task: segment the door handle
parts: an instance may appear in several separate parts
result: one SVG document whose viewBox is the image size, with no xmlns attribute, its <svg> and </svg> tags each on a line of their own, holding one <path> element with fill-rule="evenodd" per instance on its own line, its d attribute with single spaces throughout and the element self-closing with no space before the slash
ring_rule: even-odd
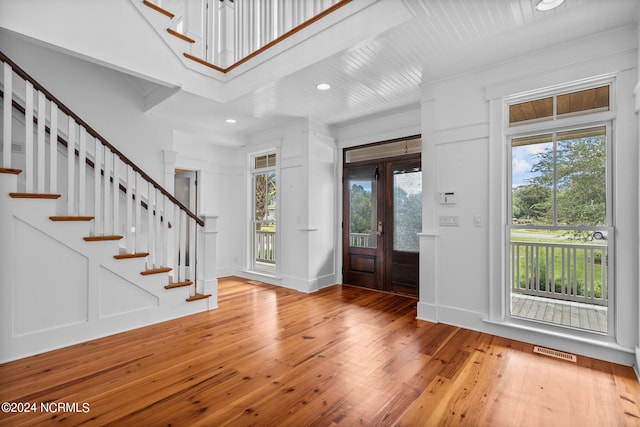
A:
<svg viewBox="0 0 640 427">
<path fill-rule="evenodd" d="M 377 224 L 377 235 L 380 236 L 383 234 L 383 223 L 380 219 Z"/>
</svg>

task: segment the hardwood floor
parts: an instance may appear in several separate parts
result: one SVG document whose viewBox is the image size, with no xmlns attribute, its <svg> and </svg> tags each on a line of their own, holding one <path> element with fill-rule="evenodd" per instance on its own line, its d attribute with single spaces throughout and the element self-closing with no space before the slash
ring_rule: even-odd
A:
<svg viewBox="0 0 640 427">
<path fill-rule="evenodd" d="M 0 425 L 246 426 L 307 426 L 362 425 L 434 426 L 453 425 L 499 426 L 611 426 L 640 425 L 640 385 L 631 368 L 578 356 L 577 364 L 532 353 L 532 345 L 446 325 L 416 321 L 416 299 L 345 286 L 335 286 L 310 295 L 235 278 L 220 279 L 218 309 L 0 365 L 0 402 L 33 403 L 37 404 L 35 413 L 0 413 Z"/>
</svg>

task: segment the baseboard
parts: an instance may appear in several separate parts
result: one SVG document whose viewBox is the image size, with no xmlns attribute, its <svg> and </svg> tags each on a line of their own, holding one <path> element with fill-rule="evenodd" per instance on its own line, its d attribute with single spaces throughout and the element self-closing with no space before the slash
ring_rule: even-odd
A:
<svg viewBox="0 0 640 427">
<path fill-rule="evenodd" d="M 596 336 L 590 337 L 586 335 L 580 336 L 567 332 L 544 330 L 532 325 L 520 324 L 513 322 L 497 322 L 487 320 L 485 314 L 451 307 L 433 305 L 421 302 L 418 305 L 418 319 L 433 322 L 438 322 L 515 340 L 559 350 L 627 366 L 634 366 L 637 374 L 640 363 L 640 348 L 633 349 L 625 347 L 610 341 L 607 337 Z"/>
<path fill-rule="evenodd" d="M 417 319 L 431 322 L 435 323 L 439 323 L 438 317 L 438 313 L 437 306 L 430 304 L 422 302 L 418 302 L 417 307 Z"/>
<path fill-rule="evenodd" d="M 636 359 L 634 367 L 634 370 L 636 374 L 637 379 L 640 381 L 640 347 L 636 347 L 635 352 Z"/>
</svg>

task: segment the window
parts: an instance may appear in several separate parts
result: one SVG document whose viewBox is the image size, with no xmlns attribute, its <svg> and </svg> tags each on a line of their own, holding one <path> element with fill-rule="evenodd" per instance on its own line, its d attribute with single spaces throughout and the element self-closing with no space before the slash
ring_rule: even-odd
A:
<svg viewBox="0 0 640 427">
<path fill-rule="evenodd" d="M 609 92 L 609 85 L 566 93 L 554 96 L 531 100 L 510 105 L 509 108 L 509 127 L 529 123 L 550 120 L 557 118 L 568 117 L 574 115 L 587 114 L 602 111 L 608 111 L 610 99 Z"/>
<path fill-rule="evenodd" d="M 251 224 L 251 270 L 272 273 L 276 273 L 277 211 L 277 188 L 276 153 L 263 154 L 252 157 L 252 203 L 253 201 Z"/>
<path fill-rule="evenodd" d="M 509 249 L 508 276 L 512 317 L 537 321 L 599 333 L 609 333 L 611 314 L 609 303 L 612 286 L 612 253 L 610 169 L 611 122 L 589 121 L 589 114 L 609 110 L 609 85 L 512 104 L 509 108 L 510 146 L 511 159 L 508 245 Z M 528 127 L 526 133 L 519 133 L 516 127 L 526 122 L 533 125 Z M 580 120 L 571 119 L 578 115 L 583 116 Z"/>
</svg>

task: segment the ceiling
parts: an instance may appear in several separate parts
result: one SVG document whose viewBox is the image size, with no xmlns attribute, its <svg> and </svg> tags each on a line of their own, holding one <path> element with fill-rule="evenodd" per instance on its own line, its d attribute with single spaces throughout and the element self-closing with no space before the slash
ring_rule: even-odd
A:
<svg viewBox="0 0 640 427">
<path fill-rule="evenodd" d="M 409 19 L 394 27 L 326 58 L 280 77 L 225 103 L 217 102 L 195 94 L 180 91 L 151 110 L 151 114 L 174 122 L 177 129 L 195 134 L 210 135 L 214 131 L 224 143 L 242 145 L 251 134 L 280 125 L 298 117 L 308 118 L 339 128 L 372 115 L 419 105 L 422 83 L 438 80 L 484 67 L 557 44 L 637 22 L 640 11 L 640 0 L 567 0 L 554 11 L 540 12 L 535 9 L 538 0 L 378 0 L 382 2 L 392 2 L 409 12 Z M 331 83 L 331 90 L 322 92 L 317 90 L 316 85 L 321 82 Z M 226 118 L 235 118 L 236 124 L 225 123 Z M 333 31 L 331 26 L 323 31 Z"/>
</svg>

